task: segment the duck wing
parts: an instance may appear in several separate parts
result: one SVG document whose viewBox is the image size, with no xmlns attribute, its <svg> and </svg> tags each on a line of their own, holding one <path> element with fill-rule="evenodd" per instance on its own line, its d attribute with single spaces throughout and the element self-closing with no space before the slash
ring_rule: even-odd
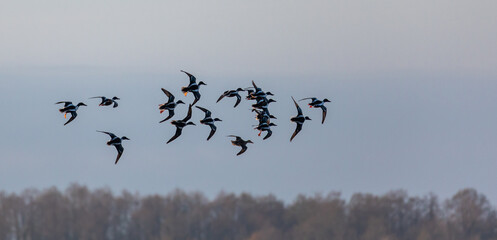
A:
<svg viewBox="0 0 497 240">
<path fill-rule="evenodd" d="M 295 130 L 291 137 L 290 142 L 291 142 L 296 135 L 300 132 L 302 128 L 302 124 L 297 123 L 296 129 Z"/>
<path fill-rule="evenodd" d="M 211 112 L 207 109 L 199 106 L 195 106 L 199 109 L 202 110 L 205 114 L 205 118 L 207 118 L 211 117 Z"/>
<path fill-rule="evenodd" d="M 238 156 L 242 154 L 247 150 L 247 146 L 245 145 L 241 145 L 241 149 L 240 152 L 237 153 L 237 157 Z"/>
<path fill-rule="evenodd" d="M 190 104 L 189 107 L 187 115 L 182 121 L 186 123 L 189 119 L 190 121 L 190 119 L 192 115 L 192 104 Z"/>
<path fill-rule="evenodd" d="M 168 98 L 168 102 L 174 102 L 175 97 L 174 96 L 174 95 L 170 93 L 170 92 L 163 88 L 161 88 L 161 89 Z"/>
<path fill-rule="evenodd" d="M 69 112 L 71 113 L 71 117 L 70 118 L 64 125 L 64 126 L 71 122 L 72 121 L 77 117 L 77 113 L 74 111 Z"/>
<path fill-rule="evenodd" d="M 266 136 L 262 139 L 265 140 L 271 136 L 272 134 L 272 130 L 268 129 L 267 132 Z"/>
<path fill-rule="evenodd" d="M 227 91 L 221 95 L 216 102 L 216 103 L 223 99 L 225 96 Z"/>
<path fill-rule="evenodd" d="M 235 109 L 241 101 L 241 96 L 238 94 L 235 95 L 237 99 L 235 104 L 234 107 Z"/>
<path fill-rule="evenodd" d="M 97 133 L 98 132 L 104 133 L 110 136 L 111 138 L 112 139 L 118 137 L 114 134 L 109 132 L 103 131 L 98 131 L 97 129 Z"/>
<path fill-rule="evenodd" d="M 64 107 L 66 107 L 73 104 L 71 103 L 73 102 L 67 101 L 59 101 L 61 102 L 57 102 L 54 104 L 59 104 L 64 103 Z"/>
<path fill-rule="evenodd" d="M 216 130 L 217 129 L 215 125 L 211 124 L 212 125 L 208 125 L 212 128 L 211 129 L 210 133 L 207 139 L 207 141 L 215 134 Z"/>
<path fill-rule="evenodd" d="M 197 91 L 193 91 L 195 92 L 192 92 L 195 98 L 194 103 L 193 101 L 192 105 L 196 105 L 194 104 L 199 100 L 201 96 L 199 92 Z"/>
<path fill-rule="evenodd" d="M 196 82 L 196 78 L 191 74 L 183 70 L 180 71 L 188 75 L 190 81 L 190 85 L 191 84 Z"/>
<path fill-rule="evenodd" d="M 174 111 L 175 110 L 172 109 L 168 110 L 169 113 L 168 117 L 167 117 L 159 122 L 160 123 L 161 123 L 168 120 L 174 116 Z"/>
<path fill-rule="evenodd" d="M 292 99 L 297 109 L 298 113 L 298 115 L 302 115 L 303 114 L 301 109 L 293 97 L 292 95 Z"/>
<path fill-rule="evenodd" d="M 313 101 L 314 101 L 318 98 L 312 97 L 309 97 L 301 99 L 299 101 L 310 99 Z"/>
<path fill-rule="evenodd" d="M 171 142 L 180 136 L 182 132 L 182 128 L 179 128 L 177 127 L 176 131 L 174 136 L 169 140 L 168 141 L 166 144 L 170 143 Z"/>
<path fill-rule="evenodd" d="M 120 158 L 121 157 L 124 150 L 124 149 L 121 144 L 116 144 L 118 145 L 114 145 L 118 153 L 115 161 L 115 164 L 117 164 Z"/>
<path fill-rule="evenodd" d="M 321 106 L 322 112 L 322 124 L 324 123 L 326 116 L 327 112 L 327 108 L 323 105 Z"/>
</svg>

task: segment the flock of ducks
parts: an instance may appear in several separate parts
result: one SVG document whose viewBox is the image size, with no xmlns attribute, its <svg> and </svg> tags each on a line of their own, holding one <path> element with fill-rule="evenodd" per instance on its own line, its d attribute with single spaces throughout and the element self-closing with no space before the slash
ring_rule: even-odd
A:
<svg viewBox="0 0 497 240">
<path fill-rule="evenodd" d="M 259 131 L 258 137 L 265 131 L 264 141 L 272 135 L 271 127 L 278 126 L 270 121 L 277 118 L 269 112 L 269 104 L 277 101 L 268 97 L 275 95 L 270 92 L 265 92 L 252 81 L 252 87 L 235 89 L 226 91 L 219 97 L 216 103 L 220 101 L 225 97 L 230 98 L 236 97 L 234 108 L 238 106 L 242 99 L 241 92 L 247 92 L 246 99 L 256 101 L 252 106 L 252 112 L 256 113 L 256 118 L 259 123 L 253 127 Z M 191 121 L 192 113 L 192 107 L 200 100 L 201 96 L 199 89 L 201 85 L 208 85 L 201 81 L 197 83 L 195 76 L 185 71 L 180 70 L 189 77 L 189 85 L 180 89 L 186 97 L 188 93 L 192 93 L 194 97 L 193 103 L 189 104 L 187 115 L 183 119 L 173 120 L 170 123 L 176 127 L 176 133 L 166 142 L 166 145 L 180 137 L 184 128 L 189 125 L 197 125 Z M 159 110 L 161 114 L 166 110 L 169 115 L 158 123 L 164 122 L 172 118 L 175 114 L 175 108 L 180 104 L 186 104 L 180 100 L 175 101 L 175 97 L 172 93 L 162 87 L 161 89 L 168 98 L 168 101 L 159 105 Z M 69 101 L 60 101 L 55 104 L 64 104 L 64 107 L 58 110 L 67 118 L 67 113 L 71 114 L 70 119 L 63 125 L 65 126 L 74 120 L 77 116 L 77 111 L 80 106 L 88 106 L 82 102 L 75 105 Z M 290 121 L 296 123 L 296 128 L 290 139 L 290 143 L 302 129 L 304 122 L 311 119 L 307 116 L 304 116 L 303 111 L 292 96 L 293 101 L 297 110 L 297 116 L 292 117 Z M 199 122 L 210 127 L 211 130 L 207 138 L 207 142 L 214 135 L 217 129 L 215 123 L 221 119 L 212 117 L 212 112 L 205 108 L 198 106 L 194 106 L 205 113 L 205 117 Z M 110 132 L 102 131 L 96 131 L 106 134 L 111 138 L 106 144 L 115 147 L 118 153 L 115 162 L 116 165 L 124 150 L 122 143 L 123 140 L 131 140 L 125 136 L 119 137 Z M 331 101 L 327 99 L 320 100 L 315 97 L 306 97 L 298 101 L 311 100 L 308 104 L 310 108 L 321 108 L 322 112 L 322 124 L 324 123 L 327 113 L 327 109 L 324 104 Z M 241 147 L 241 149 L 236 156 L 243 154 L 247 149 L 247 143 L 254 143 L 250 140 L 245 140 L 235 134 L 226 136 L 236 138 L 230 142 L 235 146 Z M 101 98 L 100 106 L 109 106 L 118 107 L 117 100 L 121 100 L 117 97 L 108 98 L 103 96 L 90 97 L 90 99 Z"/>
</svg>

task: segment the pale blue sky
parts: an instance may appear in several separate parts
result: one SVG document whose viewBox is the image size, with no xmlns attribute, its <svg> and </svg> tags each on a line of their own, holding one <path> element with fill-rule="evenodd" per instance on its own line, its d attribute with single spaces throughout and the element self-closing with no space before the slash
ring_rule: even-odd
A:
<svg viewBox="0 0 497 240">
<path fill-rule="evenodd" d="M 413 194 L 433 192 L 446 197 L 465 187 L 474 187 L 497 203 L 496 177 L 497 113 L 497 32 L 495 28 L 497 3 L 492 1 L 356 1 L 144 1 L 1 1 L 0 7 L 0 107 L 2 114 L 0 129 L 0 181 L 4 190 L 17 191 L 30 187 L 66 186 L 73 181 L 95 187 L 108 186 L 117 191 L 124 188 L 143 193 L 166 193 L 175 188 L 202 191 L 214 197 L 220 190 L 261 194 L 273 193 L 289 202 L 299 193 L 342 191 L 346 197 L 355 192 L 383 193 L 389 190 L 402 188 Z M 205 126 L 188 127 L 179 139 L 170 144 L 164 144 L 175 132 L 169 123 L 157 124 L 165 116 L 159 115 L 157 105 L 167 100 L 159 88 L 167 88 L 181 99 L 191 102 L 193 98 L 181 96 L 179 89 L 188 82 L 181 69 L 189 71 L 208 84 L 202 87 L 202 98 L 198 105 L 206 107 L 222 120 L 218 132 L 209 142 L 204 141 L 210 130 Z M 264 88 L 275 93 L 277 101 L 271 108 L 278 118 L 273 137 L 263 142 L 249 126 L 256 124 L 247 101 L 232 109 L 234 98 L 214 103 L 224 90 L 249 86 L 252 79 Z M 288 140 L 295 126 L 288 119 L 296 113 L 290 97 L 300 98 L 313 95 L 333 99 L 327 121 L 321 126 L 319 110 L 304 108 L 305 113 L 315 120 L 305 125 L 303 130 L 291 144 Z M 61 100 L 83 101 L 90 106 L 81 109 L 76 120 L 64 128 L 64 119 L 53 103 Z M 125 153 L 117 166 L 113 165 L 116 150 L 105 145 L 108 137 L 94 130 L 107 130 L 133 139 L 125 144 Z M 256 141 L 242 157 L 235 157 L 237 150 L 224 135 L 237 134 Z M 118 96 L 122 98 L 119 109 L 98 108 L 98 100 L 86 98 L 99 95 Z M 186 107 L 180 106 L 174 119 L 181 118 L 186 114 Z M 196 122 L 204 115 L 197 109 L 193 117 Z"/>
</svg>

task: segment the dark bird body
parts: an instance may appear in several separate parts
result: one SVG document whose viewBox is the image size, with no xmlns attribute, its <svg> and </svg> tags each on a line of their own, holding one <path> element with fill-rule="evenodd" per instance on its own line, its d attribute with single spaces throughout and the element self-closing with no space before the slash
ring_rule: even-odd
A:
<svg viewBox="0 0 497 240">
<path fill-rule="evenodd" d="M 77 113 L 76 112 L 80 106 L 87 106 L 87 105 L 81 102 L 76 105 L 73 105 L 72 102 L 68 101 L 62 101 L 55 103 L 58 104 L 64 103 L 64 107 L 58 110 L 62 113 L 64 113 L 64 118 L 66 118 L 67 113 L 70 113 L 71 115 L 70 119 L 64 124 L 64 126 L 71 122 L 72 121 L 77 117 Z"/>
<path fill-rule="evenodd" d="M 237 99 L 235 104 L 234 107 L 237 107 L 238 105 L 241 101 L 241 96 L 239 94 L 240 91 L 245 91 L 244 89 L 240 88 L 239 88 L 235 90 L 230 90 L 226 91 L 220 96 L 216 102 L 216 103 L 218 102 L 225 97 L 236 97 Z"/>
<path fill-rule="evenodd" d="M 116 165 L 122 155 L 124 149 L 122 145 L 122 141 L 125 140 L 131 140 L 125 136 L 124 136 L 120 138 L 118 137 L 114 134 L 109 132 L 101 131 L 96 131 L 99 132 L 104 133 L 110 136 L 111 140 L 110 139 L 107 143 L 107 145 L 111 146 L 111 145 L 115 147 L 118 153 L 117 157 L 116 158 L 115 163 Z"/>
<path fill-rule="evenodd" d="M 201 96 L 199 92 L 199 86 L 202 85 L 206 85 L 205 83 L 201 81 L 197 84 L 196 82 L 196 78 L 191 74 L 185 71 L 181 70 L 181 72 L 183 72 L 188 75 L 190 82 L 188 86 L 186 87 L 182 87 L 181 90 L 184 94 L 186 96 L 188 92 L 190 92 L 194 95 L 195 99 L 192 105 L 196 105 L 194 104 L 199 100 Z"/>
<path fill-rule="evenodd" d="M 175 120 L 171 121 L 171 125 L 172 123 L 175 127 L 176 125 L 176 131 L 174 136 L 169 140 L 168 140 L 167 144 L 171 142 L 180 136 L 184 127 L 188 125 L 195 125 L 193 122 L 189 121 L 191 117 L 192 113 L 192 104 L 190 104 L 189 107 L 187 115 L 184 119 L 180 120 Z"/>
<path fill-rule="evenodd" d="M 235 140 L 231 140 L 232 144 L 232 145 L 241 147 L 242 149 L 237 153 L 237 157 L 238 156 L 244 153 L 247 149 L 247 143 L 254 143 L 250 140 L 246 140 L 248 141 L 243 140 L 241 137 L 233 135 L 229 135 L 228 137 L 233 137 L 237 138 Z"/>
<path fill-rule="evenodd" d="M 262 122 L 264 123 L 261 123 L 254 128 L 255 129 L 259 130 L 259 132 L 258 136 L 260 136 L 262 132 L 262 131 L 266 131 L 267 133 L 265 137 L 262 139 L 264 140 L 268 139 L 272 134 L 271 126 L 277 126 L 276 124 L 272 123 Z"/>
<path fill-rule="evenodd" d="M 167 117 L 159 122 L 160 123 L 161 123 L 168 120 L 169 119 L 174 116 L 174 111 L 175 107 L 179 104 L 184 104 L 184 102 L 180 100 L 179 100 L 176 102 L 174 101 L 175 99 L 174 95 L 170 93 L 170 92 L 163 88 L 161 88 L 161 89 L 168 98 L 168 102 L 159 105 L 160 114 L 161 113 L 163 113 L 166 109 L 169 113 L 168 117 Z"/>
<path fill-rule="evenodd" d="M 290 139 L 291 142 L 295 136 L 301 131 L 303 124 L 306 120 L 311 120 L 308 116 L 304 116 L 301 109 L 293 97 L 292 98 L 292 99 L 296 107 L 298 112 L 297 116 L 293 117 L 290 119 L 291 121 L 296 123 L 296 128 Z"/>
<path fill-rule="evenodd" d="M 206 125 L 210 127 L 211 129 L 210 133 L 207 139 L 208 140 L 215 134 L 217 127 L 216 129 L 215 122 L 218 121 L 222 121 L 221 119 L 217 118 L 213 118 L 211 117 L 212 113 L 208 110 L 204 108 L 197 106 L 196 107 L 201 110 L 205 113 L 205 115 L 204 119 L 200 120 L 200 123 Z"/>
<path fill-rule="evenodd" d="M 318 100 L 317 98 L 313 97 L 307 97 L 309 98 L 304 98 L 298 101 L 300 101 L 310 99 L 311 101 L 311 103 L 307 104 L 312 108 L 321 108 L 322 110 L 322 124 L 324 123 L 326 116 L 327 112 L 327 108 L 324 105 L 324 103 L 328 102 L 332 102 L 330 100 L 326 99 L 326 98 L 322 100 Z"/>
<path fill-rule="evenodd" d="M 107 98 L 103 96 L 98 96 L 96 97 L 92 97 L 89 99 L 97 98 L 101 98 L 101 104 L 100 102 L 99 106 L 108 106 L 113 104 L 113 108 L 119 107 L 118 106 L 118 104 L 116 100 L 120 100 L 121 99 L 115 96 L 112 98 Z"/>
</svg>

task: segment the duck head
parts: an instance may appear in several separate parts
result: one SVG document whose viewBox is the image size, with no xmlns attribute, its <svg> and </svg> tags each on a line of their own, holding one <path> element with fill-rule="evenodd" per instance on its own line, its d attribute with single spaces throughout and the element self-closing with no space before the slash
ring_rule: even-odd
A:
<svg viewBox="0 0 497 240">
<path fill-rule="evenodd" d="M 252 144 L 254 143 L 250 140 L 247 140 L 246 143 L 252 143 Z"/>
<path fill-rule="evenodd" d="M 324 102 L 331 102 L 331 101 L 325 98 L 323 101 Z"/>
<path fill-rule="evenodd" d="M 179 100 L 175 103 L 178 104 L 185 104 L 182 100 Z"/>
<path fill-rule="evenodd" d="M 123 140 L 131 140 L 125 136 L 124 136 L 120 138 Z"/>
<path fill-rule="evenodd" d="M 76 105 L 78 106 L 88 106 L 82 102 L 81 102 Z"/>
<path fill-rule="evenodd" d="M 186 125 L 196 125 L 196 124 L 190 121 L 191 122 L 187 122 Z"/>
<path fill-rule="evenodd" d="M 305 116 L 305 119 L 308 120 L 313 120 L 307 116 Z"/>
<path fill-rule="evenodd" d="M 272 123 L 270 123 L 269 126 L 278 126 L 276 124 Z"/>
<path fill-rule="evenodd" d="M 245 90 L 241 88 L 237 88 L 236 90 L 237 92 L 244 91 L 245 91 Z"/>
<path fill-rule="evenodd" d="M 274 94 L 268 91 L 267 93 L 266 91 L 266 95 L 274 96 Z"/>
<path fill-rule="evenodd" d="M 269 99 L 268 102 L 268 103 L 275 102 L 277 101 L 273 99 Z"/>
<path fill-rule="evenodd" d="M 114 100 L 119 100 L 121 99 L 116 96 L 115 96 L 111 99 Z"/>
<path fill-rule="evenodd" d="M 214 121 L 222 121 L 222 120 L 218 118 L 214 118 Z"/>
<path fill-rule="evenodd" d="M 199 86 L 202 85 L 208 85 L 202 81 L 201 80 L 198 84 Z"/>
</svg>

